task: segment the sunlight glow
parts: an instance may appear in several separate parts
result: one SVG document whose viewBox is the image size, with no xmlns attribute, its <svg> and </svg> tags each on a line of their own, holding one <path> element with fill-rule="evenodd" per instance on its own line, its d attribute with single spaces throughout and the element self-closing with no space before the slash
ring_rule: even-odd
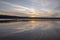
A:
<svg viewBox="0 0 60 40">
<path fill-rule="evenodd" d="M 35 9 L 33 8 L 31 8 L 31 12 L 29 13 L 30 15 L 30 17 L 36 17 L 38 15 Z"/>
</svg>

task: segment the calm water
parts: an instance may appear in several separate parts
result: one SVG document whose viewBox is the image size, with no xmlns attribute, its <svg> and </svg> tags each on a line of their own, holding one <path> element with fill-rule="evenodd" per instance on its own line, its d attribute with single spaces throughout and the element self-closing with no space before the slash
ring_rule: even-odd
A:
<svg viewBox="0 0 60 40">
<path fill-rule="evenodd" d="M 24 21 L 14 22 L 0 23 L 0 40 L 59 40 L 60 38 L 60 21 L 55 20 L 55 21 L 50 20 L 48 21 Z"/>
</svg>

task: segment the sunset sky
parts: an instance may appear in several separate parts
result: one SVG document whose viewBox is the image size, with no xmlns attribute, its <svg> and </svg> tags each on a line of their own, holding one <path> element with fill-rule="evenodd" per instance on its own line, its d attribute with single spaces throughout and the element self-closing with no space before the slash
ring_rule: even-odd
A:
<svg viewBox="0 0 60 40">
<path fill-rule="evenodd" d="M 45 17 L 43 16 L 48 17 L 48 16 L 51 17 L 60 17 L 60 0 L 0 0 L 0 14 L 4 14 L 7 15 L 7 14 L 12 15 L 25 16 L 38 17 Z M 3 13 L 4 12 L 6 13 Z"/>
</svg>

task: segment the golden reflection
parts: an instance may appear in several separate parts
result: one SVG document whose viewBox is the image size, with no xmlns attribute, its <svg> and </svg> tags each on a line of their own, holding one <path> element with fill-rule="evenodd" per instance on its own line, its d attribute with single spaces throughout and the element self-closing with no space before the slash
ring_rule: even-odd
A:
<svg viewBox="0 0 60 40">
<path fill-rule="evenodd" d="M 44 21 L 31 21 L 30 20 L 29 25 L 31 25 L 31 29 L 40 28 L 42 30 L 46 30 L 51 29 L 53 24 L 50 23 L 52 22 Z"/>
<path fill-rule="evenodd" d="M 37 21 L 30 21 L 29 24 L 30 24 L 32 29 L 34 29 L 37 23 L 35 22 Z"/>
</svg>

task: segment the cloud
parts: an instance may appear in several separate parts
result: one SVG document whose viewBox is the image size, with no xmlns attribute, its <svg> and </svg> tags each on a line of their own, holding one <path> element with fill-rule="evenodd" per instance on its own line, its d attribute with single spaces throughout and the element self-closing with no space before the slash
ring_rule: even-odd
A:
<svg viewBox="0 0 60 40">
<path fill-rule="evenodd" d="M 27 9 L 29 8 L 23 6 L 14 4 L 7 2 L 2 1 L 1 3 L 14 7 L 24 9 L 22 8 Z"/>
<path fill-rule="evenodd" d="M 56 12 L 59 13 L 60 13 L 60 12 L 58 12 L 60 9 L 59 10 L 60 6 L 60 3 L 59 5 L 60 1 L 58 0 L 29 0 L 31 4 L 31 6 L 30 7 L 32 8 L 26 7 L 22 5 L 18 5 L 17 3 L 15 4 L 9 2 L 3 1 L 0 2 L 2 4 L 7 5 L 12 8 L 8 9 L 11 11 L 23 13 L 28 14 L 33 14 L 34 13 L 38 16 L 39 15 L 42 16 L 51 16 L 56 14 Z M 28 5 L 30 4 L 24 4 L 24 3 L 22 4 L 30 6 Z M 38 14 L 38 15 L 37 15 L 37 14 Z"/>
<path fill-rule="evenodd" d="M 21 11 L 28 11 L 26 10 L 30 11 L 30 9 L 26 7 L 20 5 L 14 4 L 8 2 L 2 1 L 1 3 L 12 7 L 12 10 Z"/>
<path fill-rule="evenodd" d="M 58 11 L 59 7 L 60 7 L 60 1 L 59 0 L 31 0 L 33 3 L 32 4 L 36 3 L 35 4 L 38 4 L 36 5 L 37 7 L 42 7 L 40 8 L 41 9 L 41 8 L 50 9 L 50 10 L 55 10 Z M 40 6 L 37 6 L 37 5 L 40 5 Z"/>
</svg>

